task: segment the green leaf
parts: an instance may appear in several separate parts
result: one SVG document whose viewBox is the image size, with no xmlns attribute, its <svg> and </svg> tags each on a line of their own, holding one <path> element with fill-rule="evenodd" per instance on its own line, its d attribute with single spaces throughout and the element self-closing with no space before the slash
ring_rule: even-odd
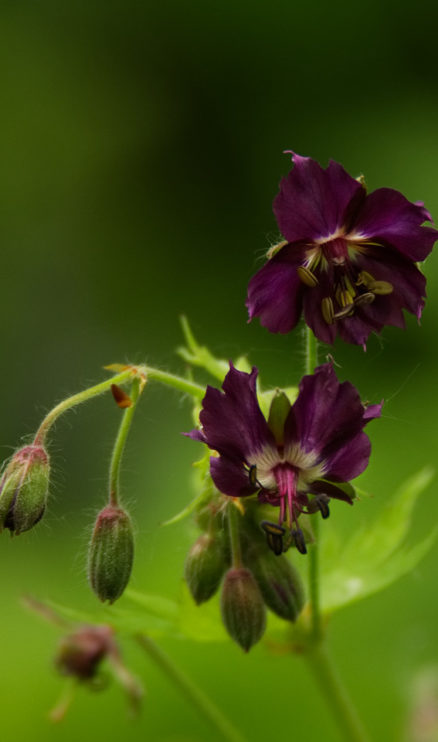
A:
<svg viewBox="0 0 438 742">
<path fill-rule="evenodd" d="M 373 522 L 362 527 L 346 542 L 342 543 L 330 537 L 328 545 L 323 544 L 322 557 L 323 570 L 322 581 L 322 607 L 324 611 L 331 612 L 380 590 L 387 586 L 414 568 L 431 547 L 436 537 L 436 531 L 432 532 L 421 541 L 413 545 L 406 543 L 406 537 L 410 530 L 413 509 L 420 494 L 430 482 L 433 476 L 433 470 L 426 468 L 417 473 L 404 484 Z"/>
<path fill-rule="evenodd" d="M 84 624 L 108 624 L 118 631 L 130 633 L 146 632 L 151 636 L 179 636 L 178 625 L 179 607 L 177 603 L 161 596 L 151 595 L 128 589 L 125 593 L 123 600 L 112 606 L 99 606 L 94 610 L 82 611 L 47 600 L 47 605 L 58 614 L 74 623 Z M 135 608 L 126 608 L 126 598 L 135 604 Z"/>
<path fill-rule="evenodd" d="M 404 575 L 413 570 L 430 549 L 436 538 L 438 532 L 435 528 L 428 536 L 410 549 L 399 550 L 386 562 L 377 568 L 369 568 L 365 566 L 356 570 L 350 565 L 345 568 L 341 567 L 324 576 L 322 586 L 322 608 L 324 612 L 332 612 L 344 606 L 362 599 L 387 587 Z"/>
<path fill-rule="evenodd" d="M 229 365 L 227 361 L 215 358 L 206 346 L 200 346 L 196 340 L 191 329 L 188 320 L 183 315 L 180 319 L 184 336 L 187 346 L 179 347 L 176 352 L 182 358 L 189 364 L 203 368 L 215 378 L 222 382 L 229 369 Z"/>
<path fill-rule="evenodd" d="M 420 494 L 432 481 L 434 474 L 433 470 L 429 468 L 424 468 L 404 483 L 395 495 L 378 516 L 376 521 L 359 530 L 351 539 L 346 546 L 343 557 L 348 561 L 382 563 L 399 545 L 410 530 L 413 509 Z"/>
</svg>

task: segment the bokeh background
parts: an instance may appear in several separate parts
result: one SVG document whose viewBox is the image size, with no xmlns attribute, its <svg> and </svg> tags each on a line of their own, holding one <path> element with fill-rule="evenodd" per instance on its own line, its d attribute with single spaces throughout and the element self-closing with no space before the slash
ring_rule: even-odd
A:
<svg viewBox="0 0 438 742">
<path fill-rule="evenodd" d="M 0 443 L 4 457 L 36 427 L 42 415 L 60 398 L 103 378 L 102 365 L 116 361 L 145 361 L 177 372 L 184 368 L 173 351 L 181 341 L 177 315 L 186 312 L 198 337 L 225 359 L 247 352 L 269 385 L 294 383 L 302 373 L 301 335 L 271 336 L 256 323 L 247 326 L 244 302 L 247 282 L 278 233 L 270 207 L 281 177 L 290 167 L 284 148 L 317 158 L 323 164 L 334 157 L 354 175 L 365 173 L 369 187 L 390 186 L 424 202 L 438 220 L 438 86 L 436 48 L 437 7 L 434 3 L 356 2 L 185 2 L 5 0 L 0 8 L 0 145 L 2 361 L 0 369 L 1 409 Z M 104 501 L 108 460 L 119 412 L 105 397 L 60 421 L 53 440 L 54 482 L 49 512 L 38 529 L 17 539 L 0 538 L 1 642 L 0 702 L 3 737 L 62 742 L 147 739 L 159 742 L 219 740 L 150 662 L 127 643 L 126 656 L 149 690 L 141 719 L 129 721 L 121 693 L 114 686 L 100 695 L 81 692 L 64 724 L 52 727 L 46 717 L 62 686 L 51 665 L 58 632 L 23 610 L 18 599 L 27 592 L 77 607 L 96 607 L 84 575 L 86 546 L 94 514 Z M 373 457 L 361 484 L 375 495 L 351 509 L 332 508 L 347 532 L 377 514 L 387 498 L 406 477 L 437 458 L 437 377 L 438 255 L 432 254 L 426 265 L 429 298 L 420 329 L 410 316 L 407 332 L 387 328 L 367 349 L 335 346 L 341 376 L 351 378 L 367 400 L 387 400 L 383 419 L 372 426 Z M 381 594 L 349 608 L 331 623 L 331 645 L 374 740 L 402 740 L 418 676 L 438 666 L 437 545 L 415 572 Z M 188 523 L 160 530 L 159 523 L 182 508 L 190 497 L 189 468 L 199 449 L 178 433 L 190 427 L 190 409 L 174 392 L 151 385 L 137 414 L 123 470 L 123 487 L 138 529 L 134 587 L 176 598 L 180 591 L 183 560 L 195 533 Z M 253 742 L 273 737 L 336 742 L 338 735 L 305 667 L 299 660 L 272 656 L 262 644 L 245 657 L 236 646 L 165 639 L 161 645 L 215 700 Z M 438 519 L 434 484 L 421 498 L 410 537 L 415 541 Z"/>
</svg>

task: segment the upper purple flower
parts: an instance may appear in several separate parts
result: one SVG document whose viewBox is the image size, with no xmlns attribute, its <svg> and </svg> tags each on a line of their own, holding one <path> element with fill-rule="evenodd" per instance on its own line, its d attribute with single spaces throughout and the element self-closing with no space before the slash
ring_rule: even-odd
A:
<svg viewBox="0 0 438 742">
<path fill-rule="evenodd" d="M 211 476 L 216 486 L 223 494 L 238 498 L 259 492 L 259 499 L 279 506 L 279 526 L 286 524 L 290 532 L 294 530 L 300 513 L 320 510 L 324 516 L 328 515 L 327 499 L 334 498 L 352 502 L 345 488 L 339 485 L 356 477 L 367 467 L 370 451 L 370 442 L 363 429 L 368 421 L 380 415 L 381 405 L 363 406 L 356 388 L 349 382 L 339 383 L 330 362 L 316 368 L 315 373 L 304 377 L 299 385 L 299 394 L 293 406 L 282 393 L 274 397 L 268 421 L 263 416 L 257 400 L 256 390 L 257 368 L 253 368 L 251 374 L 240 372 L 231 364 L 222 386 L 223 391 L 208 386 L 200 415 L 202 430 L 195 430 L 188 434 L 193 439 L 202 441 L 219 454 L 210 459 Z"/>
<path fill-rule="evenodd" d="M 425 259 L 438 237 L 438 231 L 422 224 L 433 219 L 421 202 L 412 203 L 396 190 L 382 187 L 368 195 L 362 182 L 353 178 L 334 160 L 324 170 L 315 160 L 293 154 L 293 170 L 281 181 L 279 193 L 274 201 L 273 210 L 285 241 L 267 253 L 270 258 L 249 282 L 247 305 L 250 319 L 259 315 L 262 324 L 272 332 L 286 333 L 294 328 L 303 312 L 306 322 L 322 342 L 333 343 L 338 332 L 345 341 L 364 345 L 371 331 L 379 332 L 385 324 L 404 328 L 403 308 L 420 318 L 425 298 L 425 277 L 414 264 Z"/>
</svg>

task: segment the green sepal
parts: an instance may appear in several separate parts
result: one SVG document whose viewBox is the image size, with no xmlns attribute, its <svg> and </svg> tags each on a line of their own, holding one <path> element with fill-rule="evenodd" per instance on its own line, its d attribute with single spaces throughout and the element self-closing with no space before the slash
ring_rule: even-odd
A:
<svg viewBox="0 0 438 742">
<path fill-rule="evenodd" d="M 277 389 L 272 399 L 270 406 L 268 418 L 268 425 L 275 438 L 277 445 L 282 446 L 284 443 L 284 428 L 285 422 L 291 408 L 291 404 L 285 392 Z"/>
<path fill-rule="evenodd" d="M 279 388 L 262 391 L 258 390 L 258 400 L 261 411 L 267 420 L 269 417 L 271 405 L 275 396 L 280 392 L 286 396 L 291 405 L 294 403 L 298 395 L 298 388 L 293 386 L 279 390 Z"/>
</svg>

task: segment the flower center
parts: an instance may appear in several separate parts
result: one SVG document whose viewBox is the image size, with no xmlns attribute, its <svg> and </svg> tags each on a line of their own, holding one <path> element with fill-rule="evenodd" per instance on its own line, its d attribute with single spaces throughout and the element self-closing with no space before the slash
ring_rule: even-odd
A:
<svg viewBox="0 0 438 742">
<path fill-rule="evenodd" d="M 281 524 L 286 521 L 290 529 L 293 523 L 297 518 L 296 506 L 297 490 L 297 484 L 298 472 L 290 463 L 282 463 L 273 468 L 273 474 L 277 485 L 278 493 L 280 500 L 280 506 L 279 523 Z"/>
<path fill-rule="evenodd" d="M 366 251 L 366 244 L 378 244 L 364 241 L 356 241 L 343 233 L 338 233 L 330 238 L 316 243 L 307 251 L 306 260 L 303 266 L 298 267 L 297 272 L 300 279 L 308 287 L 313 288 L 319 284 L 318 274 L 325 270 L 328 276 L 327 295 L 321 299 L 321 311 L 324 321 L 328 324 L 332 324 L 336 321 L 352 316 L 359 307 L 372 303 L 376 296 L 392 294 L 393 286 L 389 281 L 378 280 L 368 272 L 359 270 L 355 260 L 356 254 Z"/>
<path fill-rule="evenodd" d="M 327 262 L 333 265 L 344 265 L 348 258 L 348 243 L 344 238 L 338 237 L 328 241 L 321 245 L 321 250 L 323 255 Z"/>
</svg>

